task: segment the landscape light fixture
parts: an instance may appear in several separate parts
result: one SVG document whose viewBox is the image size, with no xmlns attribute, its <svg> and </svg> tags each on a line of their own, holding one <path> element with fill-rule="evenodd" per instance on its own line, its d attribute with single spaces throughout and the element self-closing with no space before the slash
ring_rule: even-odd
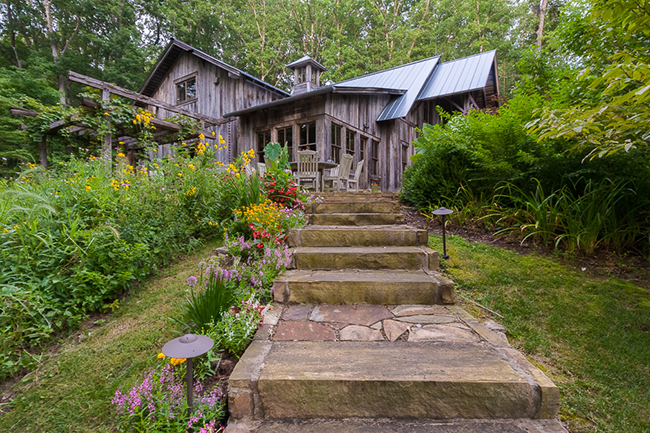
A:
<svg viewBox="0 0 650 433">
<path fill-rule="evenodd" d="M 442 222 L 443 244 L 443 254 L 442 258 L 446 260 L 450 257 L 446 254 L 446 240 L 445 221 L 446 215 L 452 214 L 453 210 L 448 209 L 444 207 L 441 207 L 431 213 L 434 215 L 438 215 L 442 216 Z"/>
<path fill-rule="evenodd" d="M 186 372 L 187 392 L 188 411 L 191 416 L 193 405 L 193 369 L 192 358 L 207 353 L 213 347 L 214 343 L 212 339 L 206 336 L 202 335 L 187 334 L 183 336 L 172 340 L 165 344 L 162 349 L 162 353 L 167 357 L 174 358 L 187 359 L 187 368 Z"/>
</svg>

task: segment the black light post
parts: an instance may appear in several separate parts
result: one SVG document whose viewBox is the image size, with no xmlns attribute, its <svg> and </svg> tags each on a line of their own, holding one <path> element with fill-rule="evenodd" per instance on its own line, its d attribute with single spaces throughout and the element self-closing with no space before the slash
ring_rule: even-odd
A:
<svg viewBox="0 0 650 433">
<path fill-rule="evenodd" d="M 193 405 L 193 367 L 192 358 L 207 353 L 213 347 L 214 343 L 212 339 L 206 336 L 202 335 L 187 334 L 183 336 L 170 341 L 163 346 L 162 353 L 166 356 L 173 358 L 183 358 L 187 359 L 187 368 L 186 373 L 187 391 L 188 411 L 191 416 Z"/>
<path fill-rule="evenodd" d="M 444 207 L 441 207 L 431 213 L 434 215 L 438 215 L 442 216 L 443 243 L 443 254 L 442 258 L 446 260 L 450 257 L 446 254 L 446 238 L 445 221 L 446 215 L 452 214 L 453 210 L 448 209 Z"/>
</svg>

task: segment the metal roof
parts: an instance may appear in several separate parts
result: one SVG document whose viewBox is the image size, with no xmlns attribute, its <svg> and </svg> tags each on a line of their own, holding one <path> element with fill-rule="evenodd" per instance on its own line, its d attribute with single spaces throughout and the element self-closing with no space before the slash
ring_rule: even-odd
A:
<svg viewBox="0 0 650 433">
<path fill-rule="evenodd" d="M 323 71 L 327 71 L 327 68 L 309 56 L 306 55 L 301 58 L 297 60 L 286 65 L 284 66 L 289 69 L 294 69 L 298 66 L 302 65 L 303 64 L 312 63 Z"/>
<path fill-rule="evenodd" d="M 139 93 L 149 96 L 153 95 L 177 59 L 184 52 L 188 52 L 221 68 L 227 71 L 234 76 L 238 77 L 243 76 L 252 81 L 258 84 L 284 96 L 290 96 L 288 93 L 270 84 L 236 68 L 176 39 L 172 38 L 150 74 L 141 88 Z"/>
<path fill-rule="evenodd" d="M 436 98 L 483 88 L 486 86 L 490 71 L 495 59 L 496 54 L 496 50 L 486 52 L 447 62 L 441 63 L 435 70 L 433 74 L 424 87 L 417 100 L 424 100 Z"/>
</svg>

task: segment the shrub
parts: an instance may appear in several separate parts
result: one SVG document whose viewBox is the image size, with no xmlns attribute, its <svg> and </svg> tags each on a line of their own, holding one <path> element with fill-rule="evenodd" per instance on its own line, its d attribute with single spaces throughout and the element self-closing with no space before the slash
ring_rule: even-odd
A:
<svg viewBox="0 0 650 433">
<path fill-rule="evenodd" d="M 249 300 L 244 300 L 239 304 L 231 308 L 214 327 L 208 330 L 206 334 L 214 340 L 216 346 L 237 356 L 242 354 L 252 339 L 259 325 L 262 325 L 262 313 L 265 307 L 253 299 Z"/>
<path fill-rule="evenodd" d="M 181 321 L 186 327 L 195 331 L 206 329 L 211 325 L 219 321 L 223 312 L 227 311 L 235 301 L 234 294 L 231 285 L 227 284 L 227 281 L 234 277 L 233 272 L 208 269 L 202 273 L 199 282 L 196 277 L 191 276 L 187 279 L 187 283 L 190 287 L 190 292 L 185 302 L 182 307 L 182 314 Z M 200 290 L 205 283 L 205 289 L 196 293 L 193 288 L 198 284 Z M 203 283 L 203 275 L 206 275 L 206 281 Z"/>
</svg>

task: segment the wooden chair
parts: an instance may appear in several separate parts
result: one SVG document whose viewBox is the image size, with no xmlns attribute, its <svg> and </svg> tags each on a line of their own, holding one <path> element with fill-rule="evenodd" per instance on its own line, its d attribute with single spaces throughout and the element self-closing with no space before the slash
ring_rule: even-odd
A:
<svg viewBox="0 0 650 433">
<path fill-rule="evenodd" d="M 364 160 L 361 160 L 357 165 L 353 179 L 349 179 L 347 183 L 347 191 L 352 192 L 357 192 L 358 190 L 359 181 L 361 173 L 363 168 Z"/>
<path fill-rule="evenodd" d="M 326 187 L 326 182 L 332 182 L 332 189 L 336 189 L 336 191 L 341 191 L 344 187 L 347 191 L 351 164 L 354 156 L 348 154 L 344 154 L 338 168 L 338 172 L 334 175 L 324 176 L 322 178 L 322 190 L 325 191 Z M 345 187 L 342 185 L 345 184 Z"/>
<path fill-rule="evenodd" d="M 302 182 L 306 182 L 312 186 L 315 191 L 319 191 L 320 175 L 318 171 L 317 152 L 308 150 L 306 151 L 299 151 L 298 153 L 297 170 L 295 176 L 297 185 L 302 185 Z"/>
<path fill-rule="evenodd" d="M 264 163 L 257 163 L 257 168 L 258 174 L 260 178 L 264 176 L 266 172 L 266 164 Z"/>
</svg>

